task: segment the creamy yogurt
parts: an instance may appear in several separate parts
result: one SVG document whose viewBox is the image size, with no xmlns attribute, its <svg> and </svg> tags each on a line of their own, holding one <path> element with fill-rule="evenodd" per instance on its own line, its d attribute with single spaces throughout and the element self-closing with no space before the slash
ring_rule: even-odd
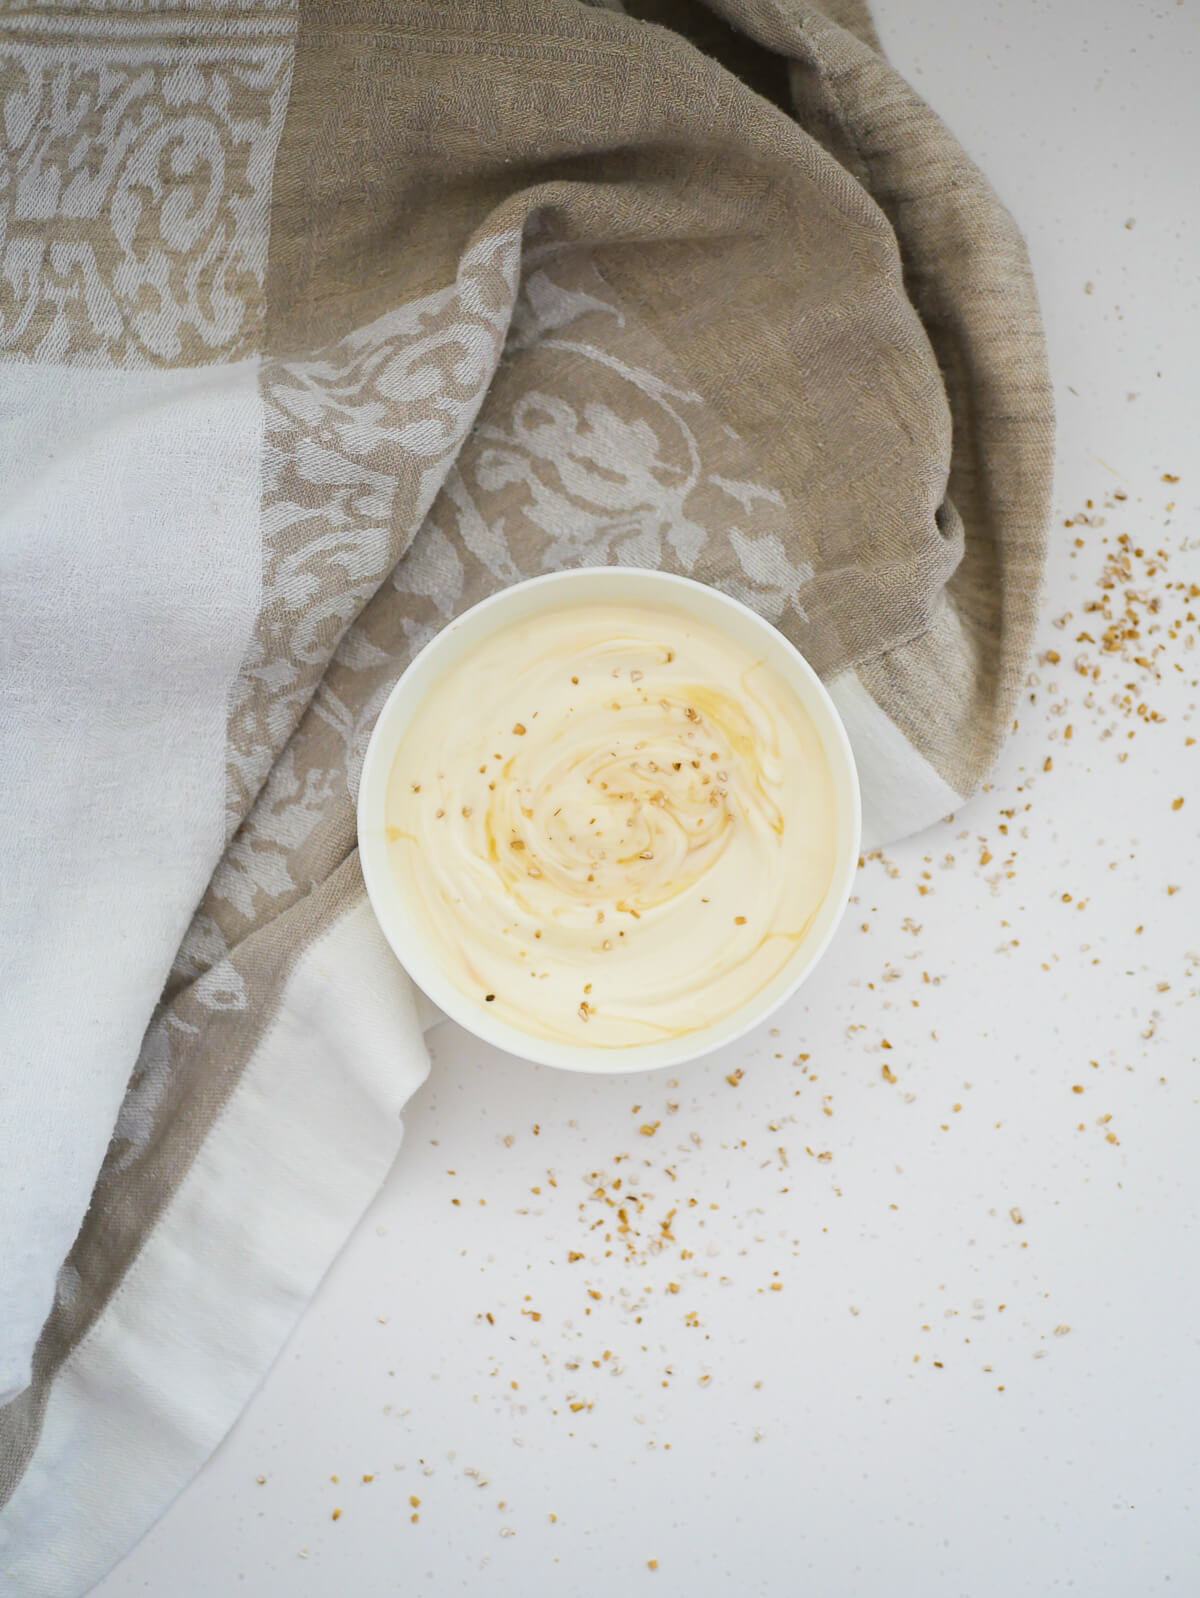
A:
<svg viewBox="0 0 1200 1598">
<path fill-rule="evenodd" d="M 547 610 L 490 636 L 433 687 L 400 740 L 385 800 L 388 852 L 397 890 L 443 972 L 464 995 L 513 1027 L 541 1038 L 613 1050 L 674 1038 L 710 1026 L 752 1001 L 792 958 L 831 886 L 837 847 L 834 784 L 819 734 L 797 694 L 771 666 L 721 630 L 667 605 L 578 603 Z"/>
</svg>

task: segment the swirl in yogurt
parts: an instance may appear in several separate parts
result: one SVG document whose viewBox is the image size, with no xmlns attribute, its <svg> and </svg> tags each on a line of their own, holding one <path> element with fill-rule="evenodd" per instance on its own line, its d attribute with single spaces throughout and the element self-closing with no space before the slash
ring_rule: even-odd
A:
<svg viewBox="0 0 1200 1598">
<path fill-rule="evenodd" d="M 591 604 L 555 608 L 496 632 L 435 686 L 402 737 L 389 778 L 386 815 L 393 880 L 443 971 L 462 993 L 516 1029 L 547 1039 L 615 1050 L 675 1037 L 710 1026 L 752 1000 L 791 960 L 830 887 L 837 843 L 833 780 L 817 730 L 796 694 L 774 669 L 720 630 L 668 606 Z"/>
</svg>

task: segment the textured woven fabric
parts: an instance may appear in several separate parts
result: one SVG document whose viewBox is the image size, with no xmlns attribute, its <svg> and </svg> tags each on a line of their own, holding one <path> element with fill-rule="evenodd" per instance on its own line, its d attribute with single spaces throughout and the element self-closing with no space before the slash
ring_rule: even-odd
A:
<svg viewBox="0 0 1200 1598">
<path fill-rule="evenodd" d="M 353 830 L 357 773 L 377 710 L 412 653 L 461 609 L 503 585 L 558 567 L 616 563 L 678 571 L 731 592 L 782 628 L 829 683 L 856 746 L 871 842 L 925 826 L 979 786 L 1007 730 L 1032 627 L 1049 498 L 1053 420 L 1036 299 L 1019 231 L 950 134 L 887 64 L 859 0 L 630 0 L 626 7 L 551 0 L 192 0 L 169 14 L 139 0 L 0 13 L 0 463 L 5 642 L 3 867 L 17 887 L 3 935 L 6 1059 L 0 1084 L 0 1209 L 8 1235 L 0 1320 L 0 1474 L 0 1547 L 17 1594 L 82 1592 L 171 1499 L 230 1424 L 380 1179 L 400 1139 L 399 1108 L 426 1069 L 418 1014 L 363 912 Z M 344 1085 L 341 1152 L 299 1239 L 297 1146 L 319 1162 L 326 1096 L 287 1102 L 279 1038 L 309 1038 L 317 1014 L 340 1017 L 304 1071 Z"/>
</svg>

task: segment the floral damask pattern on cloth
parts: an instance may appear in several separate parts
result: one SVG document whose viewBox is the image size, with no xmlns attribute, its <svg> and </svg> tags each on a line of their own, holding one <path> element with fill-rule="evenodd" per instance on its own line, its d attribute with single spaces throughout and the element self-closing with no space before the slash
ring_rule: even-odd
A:
<svg viewBox="0 0 1200 1598">
<path fill-rule="evenodd" d="M 6 137 L 0 144 L 0 359 L 119 367 L 195 365 L 232 360 L 253 352 L 260 329 L 269 222 L 270 173 L 287 103 L 292 61 L 290 12 L 281 8 L 276 19 L 260 18 L 249 35 L 214 43 L 193 22 L 167 43 L 146 36 L 152 29 L 103 16 L 79 27 L 88 42 L 63 44 L 43 19 L 0 18 L 0 118 Z"/>
<path fill-rule="evenodd" d="M 635 314 L 622 310 L 598 276 L 575 265 L 533 266 L 526 276 L 510 336 L 511 372 L 500 373 L 475 435 L 465 449 L 448 489 L 461 537 L 501 582 L 513 580 L 512 552 L 537 551 L 536 571 L 599 563 L 664 568 L 690 575 L 721 575 L 723 587 L 778 622 L 789 612 L 792 624 L 806 619 L 800 593 L 813 574 L 812 564 L 787 554 L 788 509 L 779 490 L 758 480 L 747 446 L 699 393 L 682 381 L 670 356 Z"/>
<path fill-rule="evenodd" d="M 497 585 L 571 566 L 616 564 L 671 569 L 691 576 L 729 567 L 724 586 L 779 620 L 790 607 L 793 623 L 805 616 L 800 594 L 813 573 L 810 563 L 787 556 L 782 537 L 788 526 L 786 502 L 776 489 L 757 480 L 747 446 L 700 395 L 683 383 L 666 352 L 636 315 L 621 309 L 596 273 L 563 263 L 528 271 L 514 313 L 504 366 L 496 374 L 479 422 L 466 440 L 429 520 L 457 545 L 462 560 L 482 566 Z M 393 584 L 411 597 L 437 593 L 421 643 L 460 602 L 462 581 L 450 592 L 440 571 L 436 581 L 423 574 L 426 560 L 445 562 L 445 542 L 424 549 L 424 537 L 397 570 Z"/>
<path fill-rule="evenodd" d="M 267 361 L 259 377 L 265 412 L 262 518 L 263 590 L 259 623 L 232 695 L 229 731 L 228 818 L 231 834 L 257 794 L 277 753 L 306 707 L 343 633 L 410 544 L 479 406 L 500 355 L 516 288 L 521 239 L 511 230 L 485 239 L 464 255 L 455 284 L 398 307 L 301 361 Z"/>
</svg>

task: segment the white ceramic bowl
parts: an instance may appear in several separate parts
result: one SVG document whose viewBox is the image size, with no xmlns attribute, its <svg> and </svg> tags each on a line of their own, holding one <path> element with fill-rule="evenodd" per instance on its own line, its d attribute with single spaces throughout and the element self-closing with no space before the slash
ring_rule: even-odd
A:
<svg viewBox="0 0 1200 1598">
<path fill-rule="evenodd" d="M 679 1065 L 737 1039 L 764 1020 L 800 987 L 828 945 L 846 907 L 860 847 L 860 797 L 852 752 L 838 713 L 815 672 L 779 631 L 741 603 L 712 588 L 672 574 L 622 567 L 573 569 L 524 581 L 484 600 L 447 625 L 410 663 L 385 703 L 368 744 L 361 776 L 358 809 L 360 860 L 368 895 L 385 937 L 410 976 L 446 1014 L 476 1036 L 508 1052 L 542 1064 L 579 1071 L 612 1074 Z M 389 776 L 402 735 L 434 683 L 451 671 L 488 636 L 545 609 L 592 601 L 668 604 L 716 627 L 760 654 L 793 689 L 815 723 L 831 770 L 837 811 L 836 858 L 830 888 L 802 943 L 779 973 L 751 1001 L 714 1024 L 679 1038 L 616 1049 L 550 1042 L 493 1019 L 445 976 L 429 952 L 394 880 L 386 837 L 385 804 Z"/>
</svg>

